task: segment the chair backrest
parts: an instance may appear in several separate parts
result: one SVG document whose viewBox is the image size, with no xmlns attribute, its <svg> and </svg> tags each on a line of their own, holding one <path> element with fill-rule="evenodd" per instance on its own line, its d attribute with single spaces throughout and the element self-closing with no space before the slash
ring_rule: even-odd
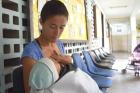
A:
<svg viewBox="0 0 140 93">
<path fill-rule="evenodd" d="M 98 62 L 96 63 L 100 62 L 100 61 L 96 55 L 93 51 L 89 51 L 91 57 L 93 61 Z"/>
<path fill-rule="evenodd" d="M 107 53 L 102 47 L 101 49 L 104 53 L 105 55 L 109 55 L 111 53 Z"/>
<path fill-rule="evenodd" d="M 100 49 L 96 49 L 95 52 L 101 59 L 105 59 L 105 56 L 98 50 Z"/>
<path fill-rule="evenodd" d="M 106 57 L 104 53 L 100 47 L 98 50 L 98 52 L 99 52 L 101 57 L 105 58 Z"/>
<path fill-rule="evenodd" d="M 107 54 L 101 49 L 103 48 L 99 48 L 99 51 L 102 55 L 107 56 Z"/>
<path fill-rule="evenodd" d="M 75 63 L 72 63 L 83 71 L 87 73 L 89 73 L 89 70 L 88 72 L 87 68 L 86 64 L 85 64 L 83 59 L 81 57 L 79 53 L 74 53 L 72 54 L 73 62 Z"/>
<path fill-rule="evenodd" d="M 102 60 L 99 55 L 97 51 L 96 53 L 97 49 L 96 48 L 96 50 L 92 50 L 96 56 L 99 62 L 100 61 Z"/>
<path fill-rule="evenodd" d="M 25 93 L 24 89 L 23 78 L 23 67 L 21 66 L 19 67 L 15 69 L 14 68 L 13 75 L 13 86 L 15 93 Z"/>
<path fill-rule="evenodd" d="M 89 71 L 91 72 L 95 72 L 96 71 L 96 67 L 95 64 L 94 64 L 92 59 L 88 51 L 83 51 L 83 55 L 84 55 L 85 62 Z"/>
</svg>

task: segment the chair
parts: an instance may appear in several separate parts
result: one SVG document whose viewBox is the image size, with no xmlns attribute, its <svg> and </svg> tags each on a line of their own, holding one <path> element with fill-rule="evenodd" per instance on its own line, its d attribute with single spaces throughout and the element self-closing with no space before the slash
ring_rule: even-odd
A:
<svg viewBox="0 0 140 93">
<path fill-rule="evenodd" d="M 100 52 L 101 56 L 106 58 L 107 59 L 114 60 L 115 61 L 116 60 L 114 56 L 112 54 L 108 54 L 104 51 L 102 50 L 104 49 L 100 48 L 97 50 Z"/>
<path fill-rule="evenodd" d="M 110 78 L 106 77 L 103 75 L 94 74 L 89 72 L 86 65 L 81 57 L 79 53 L 73 53 L 72 56 L 74 64 L 74 65 L 78 67 L 83 71 L 93 78 L 101 89 L 104 88 L 108 88 L 112 86 L 112 80 Z"/>
<path fill-rule="evenodd" d="M 116 62 L 115 61 L 115 58 L 111 56 L 106 56 L 108 55 L 105 56 L 103 52 L 100 51 L 100 49 L 97 49 L 92 51 L 103 60 L 107 60 L 111 62 L 112 63 Z"/>
<path fill-rule="evenodd" d="M 18 66 L 15 70 L 14 68 L 13 75 L 13 86 L 15 93 L 25 93 L 24 89 L 23 78 L 23 67 L 21 65 L 19 68 Z"/>
<path fill-rule="evenodd" d="M 112 54 L 107 52 L 102 48 L 100 48 L 100 52 L 101 50 L 105 56 L 109 56 L 114 58 L 116 57 Z"/>
<path fill-rule="evenodd" d="M 107 77 L 112 77 L 114 74 L 114 70 L 105 68 L 98 67 L 94 64 L 92 59 L 88 51 L 83 51 L 83 55 L 84 55 L 85 62 L 89 71 L 89 72 L 97 74 L 103 75 Z"/>
<path fill-rule="evenodd" d="M 107 63 L 109 62 L 105 62 L 101 61 L 103 62 L 98 62 L 98 60 L 94 52 L 93 51 L 89 51 L 91 57 L 93 62 L 97 67 L 102 68 L 112 69 L 113 64 Z"/>
</svg>

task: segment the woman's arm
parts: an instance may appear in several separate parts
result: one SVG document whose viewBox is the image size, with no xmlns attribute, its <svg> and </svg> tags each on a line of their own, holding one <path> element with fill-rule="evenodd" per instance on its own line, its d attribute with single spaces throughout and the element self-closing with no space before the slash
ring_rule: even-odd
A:
<svg viewBox="0 0 140 93">
<path fill-rule="evenodd" d="M 73 61 L 71 56 L 67 55 L 64 54 L 60 52 L 59 47 L 58 49 L 57 45 L 54 45 L 53 47 L 53 51 L 50 57 L 53 59 L 54 59 L 58 62 L 64 64 L 71 64 Z"/>
<path fill-rule="evenodd" d="M 25 93 L 30 93 L 30 89 L 28 81 L 29 81 L 29 78 L 30 72 L 32 68 L 32 67 L 36 62 L 36 61 L 29 57 L 24 57 L 23 59 L 22 57 L 23 69 L 23 75 L 24 85 Z"/>
</svg>

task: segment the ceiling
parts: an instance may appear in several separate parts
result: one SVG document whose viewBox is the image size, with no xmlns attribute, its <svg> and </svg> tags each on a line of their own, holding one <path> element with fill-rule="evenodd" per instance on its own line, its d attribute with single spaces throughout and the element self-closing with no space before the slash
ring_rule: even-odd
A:
<svg viewBox="0 0 140 93">
<path fill-rule="evenodd" d="M 137 14 L 137 20 L 139 20 L 140 22 L 140 0 L 95 0 L 95 2 L 106 16 L 107 19 L 122 19 L 131 18 L 129 17 L 133 14 Z"/>
</svg>

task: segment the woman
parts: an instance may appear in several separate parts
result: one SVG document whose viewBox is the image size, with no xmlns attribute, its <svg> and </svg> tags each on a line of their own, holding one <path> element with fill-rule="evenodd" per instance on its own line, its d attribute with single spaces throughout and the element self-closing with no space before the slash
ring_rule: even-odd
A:
<svg viewBox="0 0 140 93">
<path fill-rule="evenodd" d="M 29 76 L 32 68 L 34 64 L 38 62 L 39 60 L 43 58 L 47 58 L 51 60 L 55 66 L 57 70 L 57 72 L 59 75 L 61 71 L 63 66 L 66 64 L 70 64 L 72 61 L 71 57 L 63 54 L 64 52 L 63 46 L 62 45 L 60 41 L 58 41 L 58 39 L 62 33 L 66 24 L 68 20 L 68 12 L 64 4 L 61 2 L 57 0 L 53 0 L 47 2 L 42 9 L 41 13 L 41 17 L 40 22 L 42 26 L 42 32 L 40 36 L 36 39 L 26 46 L 23 52 L 21 60 L 23 65 L 23 73 L 24 83 L 25 93 L 29 93 L 30 89 L 29 85 L 28 84 L 29 80 Z"/>
</svg>

